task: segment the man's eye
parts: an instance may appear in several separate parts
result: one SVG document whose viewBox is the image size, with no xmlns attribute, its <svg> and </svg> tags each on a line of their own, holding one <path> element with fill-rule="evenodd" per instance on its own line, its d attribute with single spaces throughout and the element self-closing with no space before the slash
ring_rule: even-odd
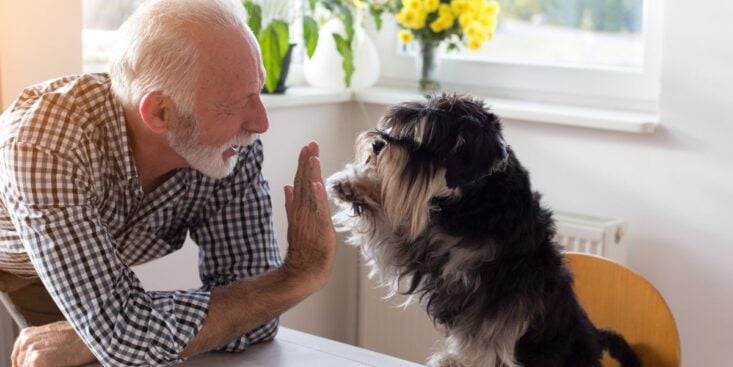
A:
<svg viewBox="0 0 733 367">
<path fill-rule="evenodd" d="M 380 151 L 383 149 L 386 144 L 384 141 L 380 140 L 374 140 L 372 144 L 373 151 L 375 155 L 379 155 Z"/>
</svg>

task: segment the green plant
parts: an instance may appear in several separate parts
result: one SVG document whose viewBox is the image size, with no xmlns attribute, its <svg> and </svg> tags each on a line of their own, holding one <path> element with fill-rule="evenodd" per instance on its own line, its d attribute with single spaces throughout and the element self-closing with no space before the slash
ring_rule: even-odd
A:
<svg viewBox="0 0 733 367">
<path fill-rule="evenodd" d="M 355 70 L 354 61 L 355 33 L 355 23 L 359 22 L 363 16 L 364 11 L 372 8 L 371 2 L 359 0 L 309 0 L 309 7 L 312 13 L 317 13 L 322 9 L 323 18 L 336 18 L 340 20 L 344 27 L 344 34 L 334 33 L 332 35 L 338 52 L 342 58 L 342 66 L 344 71 L 345 85 L 350 87 L 352 77 Z"/>
<path fill-rule="evenodd" d="M 248 13 L 248 24 L 260 44 L 263 64 L 266 72 L 265 89 L 268 93 L 274 93 L 284 71 L 284 61 L 288 55 L 292 46 L 290 42 L 290 24 L 297 16 L 293 10 L 298 8 L 289 0 L 264 0 L 258 3 L 252 0 L 243 0 L 242 2 Z M 303 39 L 308 58 L 312 56 L 318 41 L 318 25 L 311 16 L 303 16 Z"/>
</svg>

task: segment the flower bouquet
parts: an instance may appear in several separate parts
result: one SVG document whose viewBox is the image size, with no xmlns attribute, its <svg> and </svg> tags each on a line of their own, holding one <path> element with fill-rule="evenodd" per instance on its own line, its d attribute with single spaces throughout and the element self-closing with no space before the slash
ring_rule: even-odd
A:
<svg viewBox="0 0 733 367">
<path fill-rule="evenodd" d="M 414 40 L 419 43 L 418 65 L 420 70 L 419 79 L 419 86 L 421 91 L 432 91 L 440 89 L 440 85 L 435 76 L 438 47 L 443 43 L 447 43 L 447 50 L 457 50 L 463 47 L 473 50 L 479 50 L 484 43 L 493 39 L 500 10 L 499 4 L 493 0 L 392 0 L 380 4 L 376 1 L 371 4 L 372 14 L 379 18 L 384 11 L 395 15 L 395 19 L 400 28 L 399 38 L 406 45 Z"/>
</svg>

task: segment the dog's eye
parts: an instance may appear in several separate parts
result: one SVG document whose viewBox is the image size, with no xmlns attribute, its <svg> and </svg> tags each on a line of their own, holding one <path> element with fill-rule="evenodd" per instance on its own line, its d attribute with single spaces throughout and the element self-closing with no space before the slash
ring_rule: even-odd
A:
<svg viewBox="0 0 733 367">
<path fill-rule="evenodd" d="M 386 144 L 384 141 L 380 140 L 374 140 L 372 144 L 373 151 L 375 155 L 379 155 L 380 151 L 383 149 Z"/>
</svg>

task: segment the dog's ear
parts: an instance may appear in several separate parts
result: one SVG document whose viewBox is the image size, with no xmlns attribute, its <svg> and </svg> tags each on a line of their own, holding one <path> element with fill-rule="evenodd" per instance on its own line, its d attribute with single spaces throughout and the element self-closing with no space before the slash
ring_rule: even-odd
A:
<svg viewBox="0 0 733 367">
<path fill-rule="evenodd" d="M 508 151 L 501 132 L 501 125 L 498 117 L 484 109 L 479 117 L 473 114 L 467 114 L 459 118 L 455 126 L 458 130 L 454 146 L 445 159 L 446 173 L 446 182 L 448 187 L 453 188 L 467 184 L 494 173 L 503 171 L 507 165 Z"/>
</svg>

